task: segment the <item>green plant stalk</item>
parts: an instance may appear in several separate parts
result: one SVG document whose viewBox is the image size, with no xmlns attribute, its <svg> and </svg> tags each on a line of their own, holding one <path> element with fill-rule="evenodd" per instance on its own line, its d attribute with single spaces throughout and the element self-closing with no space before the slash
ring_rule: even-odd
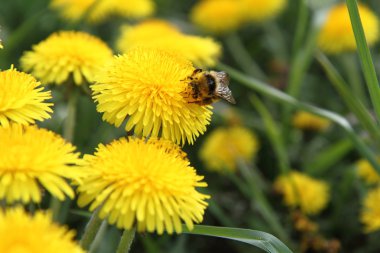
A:
<svg viewBox="0 0 380 253">
<path fill-rule="evenodd" d="M 356 55 L 352 53 L 348 53 L 340 56 L 341 64 L 342 65 L 347 76 L 348 82 L 350 85 L 352 89 L 353 94 L 355 94 L 355 96 L 363 105 L 368 106 L 367 101 L 366 91 L 360 75 L 360 69 L 357 63 L 356 59 Z"/>
<path fill-rule="evenodd" d="M 276 55 L 276 59 L 278 59 L 281 61 L 288 62 L 288 49 L 286 46 L 287 44 L 283 34 L 283 30 L 279 27 L 277 23 L 273 21 L 268 21 L 263 24 L 263 27 L 265 31 L 265 35 L 268 46 L 271 50 L 273 55 Z"/>
<path fill-rule="evenodd" d="M 61 201 L 56 198 L 57 197 L 51 196 L 50 198 L 49 211 L 50 209 L 52 213 L 52 217 L 53 221 L 60 222 L 59 219 L 60 215 Z"/>
<path fill-rule="evenodd" d="M 75 87 L 69 87 L 69 84 L 67 88 L 70 89 L 68 93 L 68 94 L 67 115 L 63 126 L 63 136 L 65 140 L 69 142 L 73 142 L 74 138 L 75 129 L 77 106 L 78 101 L 79 97 L 79 90 Z M 74 86 L 73 84 L 70 85 Z"/>
<path fill-rule="evenodd" d="M 99 229 L 88 252 L 91 253 L 93 253 L 97 251 L 99 247 L 106 232 L 108 224 L 107 220 L 103 220 Z"/>
<path fill-rule="evenodd" d="M 253 176 L 248 166 L 244 160 L 238 158 L 238 166 L 244 178 L 245 178 L 251 189 L 251 193 L 250 196 L 257 207 L 258 210 L 266 222 L 273 230 L 277 234 L 281 240 L 289 241 L 287 234 L 281 225 L 277 217 L 265 195 L 262 189 L 258 187 L 258 182 L 256 181 L 256 177 Z"/>
<path fill-rule="evenodd" d="M 64 139 L 68 142 L 73 142 L 75 129 L 76 117 L 76 110 L 77 103 L 79 96 L 79 92 L 76 86 L 74 88 L 74 84 L 68 81 L 65 85 L 67 86 L 67 95 L 68 99 L 67 110 L 67 115 L 63 125 L 63 135 Z M 62 213 L 62 202 L 56 198 L 52 197 L 50 201 L 50 209 L 52 210 L 53 220 L 63 223 L 65 218 L 67 217 L 68 208 L 66 208 L 66 214 Z M 70 205 L 70 202 L 65 204 Z"/>
<path fill-rule="evenodd" d="M 260 99 L 256 95 L 249 100 L 253 104 L 263 120 L 266 127 L 266 131 L 269 139 L 276 155 L 278 160 L 280 170 L 283 175 L 290 171 L 290 164 L 281 133 L 277 127 L 277 125 L 270 113 L 266 108 Z"/>
<path fill-rule="evenodd" d="M 343 157 L 354 148 L 352 142 L 348 139 L 343 139 L 345 140 L 340 140 L 332 145 L 326 148 L 321 152 L 317 154 L 303 166 L 309 175 L 316 176 L 321 176 L 325 172 L 332 166 L 342 160 Z"/>
<path fill-rule="evenodd" d="M 85 230 L 80 241 L 80 246 L 85 250 L 89 250 L 91 245 L 94 240 L 99 229 L 102 223 L 102 221 L 99 217 L 99 215 L 101 207 L 98 207 L 92 215 L 90 219 L 85 228 Z"/>
<path fill-rule="evenodd" d="M 225 214 L 223 210 L 218 204 L 218 203 L 213 200 L 210 200 L 209 202 L 208 211 L 210 211 L 214 217 L 216 217 L 223 226 L 229 226 L 229 227 L 233 226 L 234 222 L 229 216 Z"/>
<path fill-rule="evenodd" d="M 371 163 L 378 173 L 380 173 L 380 166 L 377 162 L 376 157 L 373 153 L 356 134 L 347 120 L 343 117 L 336 113 L 323 109 L 317 107 L 306 103 L 301 102 L 294 98 L 274 88 L 269 85 L 247 76 L 232 68 L 225 65 L 219 63 L 218 68 L 223 70 L 227 72 L 234 79 L 238 81 L 249 88 L 254 90 L 279 102 L 288 105 L 295 107 L 320 116 L 328 119 L 340 126 L 347 136 L 352 141 L 354 146 L 359 153 Z"/>
<path fill-rule="evenodd" d="M 302 82 L 308 69 L 311 64 L 316 46 L 317 36 L 319 32 L 319 28 L 313 27 L 307 36 L 307 40 L 305 46 L 296 53 L 292 59 L 289 77 L 288 84 L 286 91 L 291 97 L 298 98 L 301 90 Z M 291 104 L 286 104 L 283 109 L 282 114 L 282 121 L 284 124 L 283 131 L 283 135 L 286 139 L 289 135 L 290 127 L 290 119 L 291 113 L 294 108 Z"/>
<path fill-rule="evenodd" d="M 136 230 L 137 229 L 133 228 L 129 230 L 126 229 L 124 230 L 119 244 L 117 249 L 116 253 L 128 253 L 132 244 L 135 234 Z"/>
<path fill-rule="evenodd" d="M 298 52 L 294 57 L 291 63 L 291 66 L 289 78 L 289 83 L 286 91 L 289 95 L 294 97 L 298 97 L 301 89 L 302 81 L 306 73 L 306 71 L 309 67 L 313 59 L 313 54 L 315 50 L 316 46 L 317 36 L 319 32 L 318 28 L 313 27 L 309 33 L 305 46 L 301 49 Z"/>
<path fill-rule="evenodd" d="M 350 90 L 348 85 L 325 55 L 320 52 L 316 54 L 317 61 L 321 64 L 334 87 L 340 95 L 343 100 L 348 108 L 353 112 L 358 119 L 360 123 L 377 142 L 380 142 L 380 129 L 378 128 L 371 115 L 365 107 Z"/>
<path fill-rule="evenodd" d="M 377 117 L 378 124 L 380 120 L 380 89 L 375 69 L 369 49 L 366 40 L 360 17 L 356 0 L 346 0 L 347 5 L 356 42 L 359 55 L 361 62 L 362 68 L 366 82 L 370 95 L 371 101 L 374 107 L 375 112 Z"/>
<path fill-rule="evenodd" d="M 298 7 L 298 16 L 296 30 L 293 43 L 293 55 L 296 55 L 300 50 L 303 38 L 304 38 L 307 29 L 308 19 L 309 15 L 307 5 L 305 4 L 305 0 L 299 0 Z"/>
<path fill-rule="evenodd" d="M 224 40 L 228 50 L 229 50 L 231 56 L 233 57 L 235 61 L 244 72 L 252 76 L 254 76 L 258 78 L 263 80 L 267 80 L 267 78 L 265 74 L 261 69 L 257 63 L 250 57 L 250 53 L 245 47 L 239 36 L 235 33 L 230 33 L 232 34 L 227 35 Z"/>
</svg>

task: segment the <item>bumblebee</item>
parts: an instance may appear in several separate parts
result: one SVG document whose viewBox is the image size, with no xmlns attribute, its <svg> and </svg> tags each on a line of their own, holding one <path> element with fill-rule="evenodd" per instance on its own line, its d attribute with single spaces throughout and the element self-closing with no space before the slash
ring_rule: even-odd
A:
<svg viewBox="0 0 380 253">
<path fill-rule="evenodd" d="M 221 72 L 213 71 L 205 71 L 201 69 L 195 69 L 191 76 L 187 77 L 184 81 L 189 85 L 183 93 L 183 95 L 188 102 L 189 103 L 193 103 L 201 105 L 208 105 L 220 99 L 223 99 L 233 104 L 236 103 L 231 91 L 228 87 L 229 83 L 229 78 L 228 74 L 222 71 Z"/>
</svg>

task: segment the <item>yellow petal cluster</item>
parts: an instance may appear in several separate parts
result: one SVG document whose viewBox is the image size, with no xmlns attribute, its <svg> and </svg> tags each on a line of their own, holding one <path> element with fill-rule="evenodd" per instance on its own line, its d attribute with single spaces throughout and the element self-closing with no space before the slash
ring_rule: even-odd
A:
<svg viewBox="0 0 380 253">
<path fill-rule="evenodd" d="M 31 71 L 33 75 L 40 79 L 43 83 L 53 83 L 59 85 L 65 82 L 73 81 L 76 85 L 80 85 L 86 82 L 92 82 L 96 73 L 100 70 L 101 66 L 111 59 L 113 55 L 111 49 L 102 41 L 98 38 L 84 32 L 68 31 L 61 31 L 53 34 L 43 41 L 38 44 L 33 46 L 33 50 L 25 52 L 21 59 L 21 65 L 25 71 Z"/>
<path fill-rule="evenodd" d="M 214 66 L 221 55 L 221 46 L 211 38 L 204 38 L 202 37 L 183 34 L 171 24 L 162 20 L 148 20 L 134 26 L 126 26 L 122 27 L 121 34 L 117 42 L 117 46 L 120 51 L 124 53 L 128 52 L 128 50 L 137 46 L 142 46 L 151 48 L 155 48 L 179 54 L 183 56 L 195 64 L 196 66 L 201 67 Z"/>
<path fill-rule="evenodd" d="M 185 81 L 186 77 L 190 76 L 194 70 L 191 62 L 180 56 L 157 49 L 141 48 L 134 48 L 124 55 L 115 57 L 97 76 L 95 85 L 90 86 L 94 93 L 93 97 L 98 104 L 97 111 L 104 113 L 102 118 L 118 127 L 126 120 L 125 130 L 129 131 L 133 129 L 137 136 L 155 137 L 161 136 L 176 143 L 193 143 L 196 138 L 205 132 L 211 118 L 211 106 L 202 106 L 187 102 L 181 93 L 188 85 Z"/>
<path fill-rule="evenodd" d="M 323 131 L 327 129 L 330 125 L 332 123 L 327 119 L 321 117 L 304 111 L 300 111 L 293 115 L 293 119 L 292 122 L 294 127 L 304 130 L 319 131 Z"/>
<path fill-rule="evenodd" d="M 255 22 L 262 22 L 271 19 L 275 17 L 283 10 L 287 3 L 287 0 L 242 0 L 243 4 L 243 9 L 245 12 L 244 16 L 248 21 Z"/>
<path fill-rule="evenodd" d="M 299 207 L 303 213 L 312 215 L 317 214 L 323 210 L 326 206 L 330 198 L 329 193 L 329 187 L 325 181 L 319 180 L 313 178 L 305 174 L 296 171 L 292 171 L 285 175 L 279 176 L 276 180 L 274 184 L 275 190 L 283 194 L 285 204 L 290 207 Z"/>
<path fill-rule="evenodd" d="M 364 231 L 368 233 L 373 232 L 380 229 L 380 204 L 379 206 L 380 200 L 380 187 L 377 187 L 376 189 L 370 190 L 364 200 L 364 201 L 360 216 L 361 220 L 364 225 Z"/>
<path fill-rule="evenodd" d="M 35 123 L 35 119 L 41 121 L 50 117 L 52 103 L 47 103 L 46 100 L 51 99 L 51 91 L 44 91 L 44 88 L 40 86 L 40 83 L 31 75 L 18 71 L 12 67 L 10 69 L 0 72 L 0 126 L 7 126 L 12 122 L 23 124 Z"/>
<path fill-rule="evenodd" d="M 287 0 L 204 0 L 198 2 L 193 8 L 190 15 L 190 18 L 194 24 L 206 31 L 218 34 L 227 33 L 239 29 L 242 25 L 253 22 L 262 22 L 273 18 L 279 14 L 284 8 L 286 6 Z"/>
<path fill-rule="evenodd" d="M 25 126 L 13 124 L 8 127 L 0 127 L 0 200 L 4 199 L 9 203 L 20 201 L 24 203 L 35 202 L 41 202 L 42 191 L 40 185 L 54 196 L 60 200 L 64 200 L 66 195 L 73 199 L 74 192 L 65 179 L 69 179 L 80 180 L 80 171 L 75 167 L 70 165 L 80 164 L 79 153 L 74 153 L 75 147 L 68 143 L 66 143 L 64 139 L 52 132 L 44 129 L 40 129 L 33 125 Z"/>
<path fill-rule="evenodd" d="M 169 141 L 155 139 L 143 140 L 131 138 L 122 138 L 107 145 L 99 145 L 95 154 L 84 156 L 85 165 L 83 169 L 87 172 L 82 184 L 78 187 L 79 194 L 78 205 L 83 206 L 91 203 L 90 210 L 100 208 L 99 217 L 103 219 L 107 217 L 110 224 L 116 224 L 118 228 L 130 229 L 135 225 L 139 231 L 156 232 L 161 235 L 164 231 L 170 234 L 174 232 L 181 233 L 181 221 L 185 222 L 188 229 L 192 229 L 194 224 L 202 221 L 207 202 L 204 201 L 210 197 L 197 191 L 195 187 L 207 187 L 206 183 L 202 181 L 204 177 L 198 175 L 178 146 Z"/>
<path fill-rule="evenodd" d="M 380 183 L 380 176 L 376 171 L 372 165 L 366 160 L 365 159 L 361 159 L 356 163 L 357 171 L 358 174 L 366 183 L 371 184 L 375 184 Z M 378 159 L 379 160 L 380 162 L 380 159 Z"/>
<path fill-rule="evenodd" d="M 226 33 L 236 30 L 242 25 L 244 21 L 243 12 L 243 8 L 242 4 L 240 0 L 204 0 L 198 2 L 191 11 L 190 18 L 193 23 L 198 26 L 202 29 L 208 32 L 215 33 L 219 34 Z"/>
<path fill-rule="evenodd" d="M 356 43 L 347 7 L 345 3 L 341 3 L 331 8 L 321 29 L 318 40 L 319 47 L 326 53 L 333 54 L 341 53 L 347 51 L 352 51 L 356 50 Z M 366 6 L 362 4 L 358 5 L 361 20 L 367 41 L 368 45 L 371 46 L 377 42 L 379 37 L 379 21 L 375 13 Z"/>
<path fill-rule="evenodd" d="M 77 21 L 84 18 L 90 22 L 95 23 L 101 22 L 110 17 L 111 16 L 116 15 L 128 18 L 142 18 L 151 15 L 154 11 L 155 8 L 153 0 L 126 0 L 122 1 L 118 0 L 51 0 L 51 7 L 61 12 L 61 15 L 68 20 L 73 21 Z"/>
<path fill-rule="evenodd" d="M 210 170 L 221 171 L 225 170 L 232 171 L 236 171 L 238 159 L 243 159 L 247 161 L 251 161 L 260 146 L 254 133 L 248 129 L 240 126 L 233 126 L 235 127 L 223 128 L 219 128 L 210 133 L 207 137 L 200 151 L 200 157 Z"/>
<path fill-rule="evenodd" d="M 53 223 L 51 215 L 38 211 L 33 215 L 27 214 L 22 208 L 14 208 L 7 210 L 0 210 L 0 237 L 2 238 L 0 241 L 0 252 L 9 253 L 25 253 L 29 252 L 48 253 L 83 253 L 85 252 L 74 240 L 75 233 L 66 228 Z"/>
</svg>

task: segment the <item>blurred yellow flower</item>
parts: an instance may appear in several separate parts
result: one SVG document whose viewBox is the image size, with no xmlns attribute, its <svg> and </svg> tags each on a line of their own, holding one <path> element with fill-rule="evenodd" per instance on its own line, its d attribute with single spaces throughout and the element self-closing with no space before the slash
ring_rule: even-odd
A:
<svg viewBox="0 0 380 253">
<path fill-rule="evenodd" d="M 370 191 L 369 191 L 364 201 L 360 216 L 361 220 L 364 225 L 364 231 L 368 233 L 373 232 L 380 229 L 380 204 L 379 206 L 380 200 L 380 187 L 378 187 L 374 189 Z"/>
<path fill-rule="evenodd" d="M 274 184 L 275 190 L 283 194 L 285 204 L 290 207 L 299 207 L 303 213 L 312 215 L 317 214 L 323 210 L 326 206 L 330 198 L 329 193 L 329 187 L 327 183 L 323 181 L 312 178 L 305 174 L 296 171 L 292 171 L 287 175 L 279 176 L 276 180 Z"/>
<path fill-rule="evenodd" d="M 371 184 L 375 184 L 380 183 L 380 176 L 373 167 L 367 160 L 361 159 L 356 163 L 357 171 L 358 174 L 366 183 Z M 379 161 L 380 163 L 380 158 Z"/>
<path fill-rule="evenodd" d="M 243 159 L 250 162 L 259 148 L 258 140 L 253 132 L 246 128 L 238 126 L 233 127 L 225 128 L 218 128 L 209 134 L 200 150 L 200 157 L 209 169 L 217 171 L 221 171 L 225 170 L 232 171 L 236 171 L 238 159 Z"/>
<path fill-rule="evenodd" d="M 327 119 L 321 117 L 304 111 L 298 111 L 297 113 L 293 115 L 293 126 L 300 129 L 305 130 L 319 131 L 323 131 L 327 129 L 330 126 L 331 122 Z"/>
<path fill-rule="evenodd" d="M 0 252 L 7 253 L 24 253 L 28 252 L 49 253 L 83 253 L 85 252 L 74 240 L 75 233 L 62 226 L 53 223 L 51 216 L 52 215 L 37 211 L 33 216 L 27 213 L 20 207 L 6 210 L 0 210 L 0 237 L 2 238 L 0 241 Z"/>
<path fill-rule="evenodd" d="M 247 20 L 247 21 L 260 22 L 266 21 L 266 20 L 274 18 L 276 16 L 283 10 L 287 3 L 287 0 L 241 0 L 243 4 L 244 15 L 246 16 Z"/>
<path fill-rule="evenodd" d="M 197 36 L 192 36 L 183 34 L 177 29 L 169 23 L 162 20 L 148 20 L 134 26 L 126 26 L 122 27 L 122 32 L 117 42 L 117 47 L 121 52 L 125 53 L 133 47 L 140 46 L 155 48 L 182 55 L 199 67 L 214 66 L 221 54 L 221 46 L 211 38 L 204 38 Z"/>
<path fill-rule="evenodd" d="M 341 53 L 345 51 L 352 51 L 356 50 L 356 43 L 349 16 L 348 10 L 345 3 L 343 3 L 333 7 L 329 12 L 320 32 L 318 40 L 319 47 L 324 51 L 331 54 L 336 53 Z M 359 12 L 368 45 L 371 46 L 379 39 L 379 22 L 374 12 L 373 12 L 366 6 L 362 4 L 359 4 Z"/>
<path fill-rule="evenodd" d="M 102 41 L 98 38 L 84 32 L 68 31 L 62 31 L 53 34 L 45 40 L 34 46 L 32 51 L 25 52 L 21 59 L 21 64 L 24 70 L 29 71 L 35 76 L 45 83 L 54 83 L 59 85 L 72 79 L 76 85 L 80 85 L 86 82 L 92 82 L 95 74 L 99 71 L 103 64 L 109 60 L 111 60 L 113 55 L 111 49 Z"/>
<path fill-rule="evenodd" d="M 41 202 L 41 198 L 42 192 L 39 185 L 43 187 L 55 197 L 62 201 L 66 195 L 73 199 L 74 192 L 65 179 L 80 180 L 81 173 L 76 167 L 70 166 L 80 163 L 79 153 L 74 153 L 75 147 L 68 143 L 66 143 L 64 139 L 52 132 L 44 129 L 40 129 L 35 126 L 24 126 L 13 124 L 8 127 L 0 127 L 0 200 L 4 199 L 9 203 L 20 201 L 24 203 L 35 202 Z"/>
<path fill-rule="evenodd" d="M 156 38 L 160 36 L 177 35 L 181 34 L 180 30 L 177 27 L 166 21 L 158 19 L 148 19 L 134 26 L 130 25 L 125 25 L 121 27 L 121 35 L 117 43 L 117 47 L 118 47 L 120 51 L 126 52 L 130 47 L 128 43 L 135 45 L 142 41 L 147 41 Z M 126 43 L 122 42 L 125 41 Z"/>
<path fill-rule="evenodd" d="M 79 21 L 82 17 L 89 21 L 95 23 L 101 22 L 113 15 L 117 15 L 128 18 L 142 18 L 151 15 L 154 11 L 154 2 L 151 0 L 127 0 L 123 1 L 117 0 L 51 0 L 51 7 L 60 11 L 63 17 L 71 21 Z"/>
<path fill-rule="evenodd" d="M 155 139 L 143 140 L 131 138 L 121 138 L 106 146 L 99 144 L 95 155 L 88 155 L 84 157 L 85 164 L 84 169 L 87 173 L 82 184 L 78 188 L 79 194 L 78 205 L 83 206 L 91 203 L 90 210 L 100 208 L 99 218 L 103 219 L 108 217 L 108 222 L 120 228 L 129 229 L 136 225 L 139 231 L 156 232 L 161 235 L 165 230 L 169 234 L 182 232 L 181 223 L 182 220 L 191 231 L 194 223 L 200 223 L 203 219 L 204 212 L 208 204 L 204 201 L 210 197 L 197 191 L 195 187 L 207 187 L 206 183 L 202 181 L 204 176 L 199 176 L 186 158 L 184 152 L 177 146 L 169 141 Z"/>
<path fill-rule="evenodd" d="M 96 83 L 90 87 L 94 92 L 93 97 L 98 104 L 97 111 L 104 113 L 102 118 L 118 127 L 126 120 L 126 131 L 133 129 L 136 135 L 154 137 L 161 136 L 165 139 L 169 139 L 177 143 L 193 143 L 197 136 L 204 133 L 211 119 L 211 106 L 201 106 L 197 104 L 187 102 L 181 93 L 188 85 L 184 80 L 193 73 L 194 69 L 190 61 L 177 55 L 156 49 L 140 48 L 134 48 L 124 55 L 115 57 L 112 62 L 103 68 L 102 72 L 97 76 Z"/>
<path fill-rule="evenodd" d="M 198 2 L 191 11 L 190 17 L 193 23 L 208 32 L 217 33 L 227 33 L 238 29 L 242 25 L 245 18 L 243 14 L 243 10 L 242 1 L 238 0 L 204 0 Z"/>
<path fill-rule="evenodd" d="M 0 72 L 0 126 L 8 126 L 12 122 L 23 124 L 35 123 L 35 120 L 42 120 L 50 118 L 51 109 L 52 103 L 47 103 L 46 100 L 51 99 L 51 91 L 44 91 L 43 87 L 41 87 L 39 82 L 32 76 L 18 71 L 12 67 L 10 69 Z"/>
</svg>

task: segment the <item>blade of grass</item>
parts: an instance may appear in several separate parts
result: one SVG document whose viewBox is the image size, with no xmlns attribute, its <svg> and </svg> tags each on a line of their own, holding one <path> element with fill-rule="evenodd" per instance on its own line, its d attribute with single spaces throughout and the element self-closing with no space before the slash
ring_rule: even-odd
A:
<svg viewBox="0 0 380 253">
<path fill-rule="evenodd" d="M 366 82 L 370 95 L 371 101 L 374 107 L 375 112 L 377 116 L 377 121 L 379 124 L 380 116 L 380 89 L 375 69 L 369 49 L 366 40 L 360 17 L 356 0 L 346 0 L 348 10 L 351 21 L 352 26 L 354 33 L 358 51 L 361 62 L 362 68 Z"/>
<path fill-rule="evenodd" d="M 361 70 L 356 59 L 357 55 L 353 53 L 348 53 L 346 54 L 342 54 L 339 58 L 341 65 L 343 68 L 346 75 L 346 79 L 350 85 L 352 89 L 353 92 L 361 103 L 367 107 L 370 104 L 366 103 L 368 102 L 366 91 L 366 87 L 363 82 L 361 76 Z"/>
<path fill-rule="evenodd" d="M 222 227 L 209 226 L 199 225 L 195 225 L 193 230 L 189 231 L 186 226 L 183 225 L 183 229 L 184 233 L 197 235 L 201 235 L 217 237 L 233 240 L 249 244 L 257 247 L 267 252 L 272 253 L 291 253 L 292 251 L 283 243 L 278 239 L 272 235 L 264 232 L 253 230 L 236 228 Z"/>
<path fill-rule="evenodd" d="M 321 152 L 315 155 L 312 160 L 308 161 L 303 167 L 305 168 L 307 173 L 314 176 L 319 176 L 332 166 L 338 162 L 349 152 L 354 148 L 352 143 L 349 139 L 345 139 L 337 142 L 325 149 Z"/>
<path fill-rule="evenodd" d="M 250 187 L 250 191 L 249 198 L 251 198 L 252 202 L 260 214 L 268 225 L 276 235 L 280 238 L 285 241 L 289 241 L 288 236 L 286 232 L 282 226 L 275 212 L 267 198 L 262 188 L 260 188 L 260 184 L 257 177 L 256 178 L 252 172 L 252 168 L 242 159 L 237 159 L 238 167 L 243 177 L 247 183 Z"/>
<path fill-rule="evenodd" d="M 320 29 L 316 27 L 312 27 L 307 36 L 307 39 L 304 47 L 299 49 L 297 53 L 295 53 L 292 59 L 291 64 L 288 82 L 288 85 L 286 89 L 286 93 L 290 95 L 291 97 L 298 98 L 301 90 L 302 82 L 304 78 L 306 73 L 312 62 L 314 53 L 316 46 L 317 36 Z M 289 104 L 286 104 L 283 109 L 282 114 L 282 121 L 284 124 L 283 131 L 283 135 L 285 138 L 285 142 L 287 142 L 287 137 L 289 136 L 290 126 L 290 119 L 291 113 L 294 107 Z"/>
<path fill-rule="evenodd" d="M 218 205 L 218 203 L 212 200 L 209 203 L 209 205 L 208 210 L 212 213 L 214 217 L 216 217 L 223 226 L 233 226 L 234 222 L 228 215 L 224 213 L 223 209 Z"/>
<path fill-rule="evenodd" d="M 371 115 L 364 106 L 350 90 L 348 85 L 325 55 L 320 52 L 316 54 L 317 61 L 321 64 L 325 71 L 332 84 L 340 95 L 343 100 L 348 108 L 353 112 L 358 119 L 360 123 L 369 133 L 376 140 L 380 141 L 380 129 L 376 125 Z"/>
<path fill-rule="evenodd" d="M 235 33 L 232 33 L 227 36 L 226 35 L 225 40 L 224 40 L 228 50 L 229 50 L 230 54 L 234 59 L 235 61 L 244 72 L 252 76 L 254 76 L 262 80 L 267 80 L 267 78 L 264 72 L 256 62 L 251 58 L 250 53 L 245 47 L 239 36 Z"/>
<path fill-rule="evenodd" d="M 284 148 L 284 143 L 281 132 L 278 128 L 276 123 L 270 113 L 260 99 L 256 96 L 252 96 L 250 100 L 252 104 L 253 104 L 263 120 L 267 134 L 278 160 L 279 167 L 282 174 L 286 174 L 290 169 L 290 165 L 285 147 Z"/>
<path fill-rule="evenodd" d="M 352 128 L 349 122 L 345 118 L 338 114 L 300 101 L 274 88 L 269 85 L 247 76 L 232 68 L 223 64 L 219 63 L 218 68 L 223 70 L 227 72 L 232 78 L 251 89 L 252 89 L 281 103 L 295 107 L 320 116 L 328 119 L 340 126 L 347 136 L 352 142 L 357 151 L 365 158 L 368 160 L 378 173 L 380 173 L 380 166 L 377 162 L 375 155 L 373 153 L 364 143 L 358 136 Z"/>
<path fill-rule="evenodd" d="M 309 15 L 307 6 L 305 2 L 305 0 L 298 0 L 298 16 L 296 30 L 293 42 L 293 55 L 295 55 L 300 50 L 303 38 L 307 30 L 308 18 Z"/>
</svg>

